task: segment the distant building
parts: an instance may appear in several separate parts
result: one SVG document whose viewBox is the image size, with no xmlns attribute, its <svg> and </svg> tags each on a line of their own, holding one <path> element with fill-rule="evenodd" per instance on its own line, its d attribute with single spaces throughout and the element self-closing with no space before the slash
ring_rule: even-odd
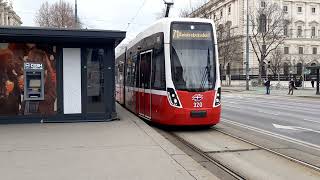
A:
<svg viewBox="0 0 320 180">
<path fill-rule="evenodd" d="M 13 9 L 12 5 L 5 1 L 1 0 L 0 1 L 0 26 L 21 26 L 22 23 L 21 19 L 16 13 Z"/>
<path fill-rule="evenodd" d="M 283 50 L 284 58 L 282 74 L 291 74 L 302 75 L 304 66 L 309 66 L 320 65 L 320 0 L 249 0 L 249 7 L 252 8 L 262 6 L 266 2 L 276 2 L 282 8 L 285 13 L 285 18 L 292 22 L 287 26 L 285 27 L 284 34 L 287 37 L 281 49 Z M 216 23 L 217 29 L 221 25 L 225 26 L 229 24 L 230 31 L 233 36 L 242 37 L 242 52 L 241 59 L 234 63 L 234 66 L 231 61 L 231 68 L 245 68 L 245 55 L 246 11 L 246 6 L 247 0 L 211 0 L 190 14 L 190 17 L 212 18 Z M 255 55 L 251 50 L 250 57 L 250 68 L 258 68 L 259 64 Z M 252 48 L 250 43 L 250 50 Z M 240 71 L 239 72 L 244 73 L 244 71 Z"/>
</svg>

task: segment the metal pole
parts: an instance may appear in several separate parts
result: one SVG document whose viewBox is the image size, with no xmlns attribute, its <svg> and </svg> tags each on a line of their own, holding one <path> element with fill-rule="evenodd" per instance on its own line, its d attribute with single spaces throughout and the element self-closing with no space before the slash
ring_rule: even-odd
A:
<svg viewBox="0 0 320 180">
<path fill-rule="evenodd" d="M 164 0 L 163 0 L 166 6 L 165 18 L 166 17 L 170 16 L 169 15 L 169 12 L 172 5 L 174 5 L 174 3 L 172 2 L 167 2 Z"/>
<path fill-rule="evenodd" d="M 316 94 L 319 95 L 320 95 L 320 90 L 319 92 L 320 86 L 319 88 L 320 84 L 319 86 L 320 76 L 320 69 L 319 68 L 315 71 L 317 71 L 317 89 Z"/>
<path fill-rule="evenodd" d="M 302 64 L 302 71 L 303 75 L 302 78 L 303 76 L 302 83 L 302 89 L 306 88 L 305 87 L 305 81 L 306 77 L 304 76 L 306 76 L 305 71 L 305 67 L 303 62 Z"/>
<path fill-rule="evenodd" d="M 247 30 L 246 35 L 246 90 L 249 90 L 249 0 L 247 0 L 247 25 L 246 29 L 247 27 L 246 32 Z"/>
<path fill-rule="evenodd" d="M 75 23 L 77 29 L 78 27 L 78 15 L 77 4 L 77 0 L 75 0 Z"/>
</svg>

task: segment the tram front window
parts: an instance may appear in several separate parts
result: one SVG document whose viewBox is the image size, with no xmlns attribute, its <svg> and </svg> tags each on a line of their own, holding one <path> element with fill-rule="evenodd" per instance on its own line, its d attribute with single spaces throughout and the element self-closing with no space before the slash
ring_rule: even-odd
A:
<svg viewBox="0 0 320 180">
<path fill-rule="evenodd" d="M 215 56 L 213 47 L 212 34 L 212 26 L 209 24 L 195 24 L 177 23 L 173 23 L 171 27 L 171 63 L 172 79 L 176 89 L 180 90 L 201 92 L 205 91 L 212 90 L 215 82 L 215 64 L 214 60 Z"/>
</svg>

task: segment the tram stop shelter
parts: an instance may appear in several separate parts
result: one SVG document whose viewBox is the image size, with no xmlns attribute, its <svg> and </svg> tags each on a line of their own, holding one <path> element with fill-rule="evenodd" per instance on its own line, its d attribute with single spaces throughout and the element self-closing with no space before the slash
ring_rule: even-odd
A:
<svg viewBox="0 0 320 180">
<path fill-rule="evenodd" d="M 125 37 L 126 33 L 122 31 L 98 30 L 76 29 L 58 29 L 26 27 L 0 27 L 0 123 L 26 123 L 49 122 L 97 121 L 102 121 L 116 119 L 117 117 L 115 106 L 115 52 L 115 48 Z"/>
<path fill-rule="evenodd" d="M 314 70 L 316 71 L 316 94 L 319 95 L 320 95 L 320 90 L 319 92 L 320 87 L 319 89 L 320 84 L 319 86 L 320 80 L 320 72 L 319 74 L 320 70 L 320 66 L 309 66 L 311 67 L 307 67 L 307 69 Z"/>
</svg>

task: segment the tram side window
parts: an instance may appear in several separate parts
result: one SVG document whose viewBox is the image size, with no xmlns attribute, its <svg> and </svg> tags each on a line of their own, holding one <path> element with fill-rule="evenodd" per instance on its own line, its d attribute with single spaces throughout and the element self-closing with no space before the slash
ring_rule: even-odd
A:
<svg viewBox="0 0 320 180">
<path fill-rule="evenodd" d="M 139 71 L 140 58 L 140 54 L 139 56 L 138 54 L 136 63 L 135 68 L 135 87 L 137 87 L 138 89 L 139 85 L 139 75 L 140 69 Z"/>
<path fill-rule="evenodd" d="M 122 85 L 124 84 L 122 84 L 123 82 L 123 70 L 124 66 L 123 65 L 123 61 L 120 61 L 119 59 L 116 71 L 117 73 L 116 79 L 117 77 L 117 82 Z"/>
<path fill-rule="evenodd" d="M 119 72 L 118 67 L 119 65 L 116 63 L 115 66 L 115 81 L 117 85 L 119 83 L 118 70 Z"/>
<path fill-rule="evenodd" d="M 145 63 L 146 59 L 145 61 L 146 56 L 145 54 L 141 54 L 140 56 L 140 60 L 139 65 L 140 63 L 139 67 L 140 65 L 139 72 L 139 77 L 138 82 L 139 80 L 139 86 L 137 87 L 141 88 L 144 88 L 144 79 L 145 67 Z"/>
<path fill-rule="evenodd" d="M 164 57 L 163 48 L 156 50 L 154 55 L 153 64 L 152 84 L 152 88 L 154 89 L 161 90 L 165 90 L 165 64 Z"/>
<path fill-rule="evenodd" d="M 126 86 L 130 86 L 131 82 L 131 65 L 132 64 L 128 63 L 129 61 L 128 59 L 127 64 L 126 75 Z"/>
<path fill-rule="evenodd" d="M 150 89 L 151 85 L 150 84 L 151 80 L 150 75 L 151 77 L 151 65 L 152 53 L 150 52 L 145 54 L 144 69 L 143 76 L 144 76 L 143 80 L 144 88 L 149 89 Z"/>
<path fill-rule="evenodd" d="M 136 75 L 136 65 L 137 57 L 135 56 L 131 59 L 133 59 L 131 69 L 131 82 L 130 86 L 133 87 L 135 86 L 135 81 L 136 77 L 135 79 Z"/>
</svg>

